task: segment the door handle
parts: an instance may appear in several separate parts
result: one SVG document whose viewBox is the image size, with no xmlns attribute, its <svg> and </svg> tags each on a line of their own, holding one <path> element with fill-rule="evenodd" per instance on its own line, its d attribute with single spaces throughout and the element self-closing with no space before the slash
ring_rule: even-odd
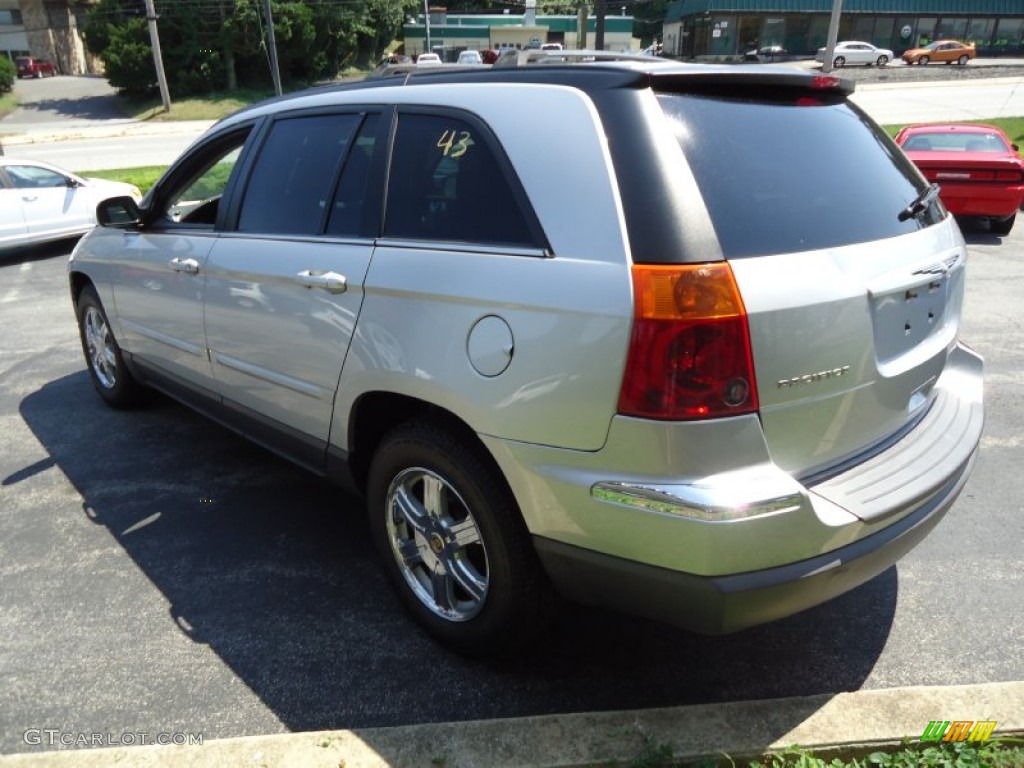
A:
<svg viewBox="0 0 1024 768">
<path fill-rule="evenodd" d="M 21 199 L 25 202 L 33 202 L 37 200 L 39 196 L 35 195 L 23 195 Z"/>
<path fill-rule="evenodd" d="M 177 272 L 184 272 L 190 274 L 196 274 L 199 270 L 199 264 L 195 259 L 187 258 L 184 259 L 176 257 L 169 260 L 169 265 L 171 269 Z"/>
<path fill-rule="evenodd" d="M 324 272 L 316 270 L 309 270 L 307 269 L 297 274 L 298 281 L 307 288 L 321 288 L 333 294 L 339 294 L 344 293 L 347 289 L 347 279 L 344 275 L 331 271 Z"/>
</svg>

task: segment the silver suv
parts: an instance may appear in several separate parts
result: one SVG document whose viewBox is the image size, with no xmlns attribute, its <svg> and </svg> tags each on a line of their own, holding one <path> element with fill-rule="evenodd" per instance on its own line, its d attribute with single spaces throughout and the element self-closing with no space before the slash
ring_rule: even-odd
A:
<svg viewBox="0 0 1024 768">
<path fill-rule="evenodd" d="M 936 525 L 967 481 L 982 432 L 982 360 L 958 341 L 967 251 L 958 229 L 924 179 L 887 136 L 851 102 L 846 81 L 794 71 L 680 65 L 656 60 L 605 62 L 545 62 L 487 70 L 418 72 L 304 92 L 248 108 L 214 126 L 174 164 L 140 204 L 126 197 L 100 204 L 100 226 L 82 240 L 70 259 L 70 284 L 88 367 L 98 393 L 113 407 L 135 406 L 155 387 L 320 474 L 363 492 L 384 567 L 412 614 L 437 639 L 469 655 L 500 652 L 535 637 L 563 597 L 656 618 L 709 634 L 729 632 L 798 612 L 849 590 L 888 568 Z"/>
</svg>

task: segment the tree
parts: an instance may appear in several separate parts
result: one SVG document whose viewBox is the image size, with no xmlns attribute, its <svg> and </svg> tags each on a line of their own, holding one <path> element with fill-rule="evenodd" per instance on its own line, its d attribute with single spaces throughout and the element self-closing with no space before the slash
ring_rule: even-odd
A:
<svg viewBox="0 0 1024 768">
<path fill-rule="evenodd" d="M 171 92 L 176 97 L 246 86 L 265 87 L 270 81 L 263 0 L 156 0 L 161 47 Z M 364 66 L 374 61 L 399 32 L 411 0 L 273 0 L 272 11 L 282 79 L 303 82 L 336 75 L 342 67 L 358 62 Z M 89 11 L 83 35 L 89 48 L 103 59 L 111 84 L 130 94 L 151 93 L 156 84 L 142 0 L 101 0 Z"/>
</svg>

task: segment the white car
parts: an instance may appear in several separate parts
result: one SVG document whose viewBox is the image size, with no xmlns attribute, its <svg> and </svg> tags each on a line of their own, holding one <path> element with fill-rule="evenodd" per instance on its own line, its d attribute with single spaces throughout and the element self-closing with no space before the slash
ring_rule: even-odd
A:
<svg viewBox="0 0 1024 768">
<path fill-rule="evenodd" d="M 833 56 L 833 64 L 834 68 L 840 68 L 848 64 L 856 64 L 886 66 L 894 57 L 893 51 L 877 47 L 869 43 L 860 41 L 844 41 L 837 43 Z M 815 57 L 817 61 L 824 63 L 827 48 L 819 48 Z"/>
<path fill-rule="evenodd" d="M 43 162 L 0 156 L 0 249 L 35 244 L 83 234 L 96 225 L 96 205 L 106 198 L 129 195 L 137 199 L 141 197 L 138 188 L 129 184 L 98 179 L 80 177 L 70 172 Z"/>
<path fill-rule="evenodd" d="M 416 63 L 418 67 L 438 66 L 442 64 L 442 62 L 439 55 L 434 53 L 424 53 L 418 56 Z"/>
<path fill-rule="evenodd" d="M 481 65 L 483 62 L 480 52 L 476 50 L 466 50 L 459 53 L 457 64 L 462 65 Z"/>
</svg>

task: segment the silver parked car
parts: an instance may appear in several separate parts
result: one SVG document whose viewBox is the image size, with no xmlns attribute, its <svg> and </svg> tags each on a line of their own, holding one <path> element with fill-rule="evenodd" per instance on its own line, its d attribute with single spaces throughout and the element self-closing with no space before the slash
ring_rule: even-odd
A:
<svg viewBox="0 0 1024 768">
<path fill-rule="evenodd" d="M 859 41 L 843 41 L 837 43 L 833 54 L 833 66 L 837 68 L 853 64 L 885 66 L 892 60 L 894 55 L 892 50 L 879 48 L 870 43 Z M 824 63 L 827 52 L 827 48 L 819 48 L 815 57 L 818 62 Z"/>
<path fill-rule="evenodd" d="M 157 388 L 313 470 L 365 494 L 373 537 L 389 576 L 412 614 L 437 639 L 467 654 L 498 653 L 534 638 L 552 617 L 559 596 L 649 616 L 702 632 L 725 633 L 792 614 L 858 586 L 888 568 L 935 527 L 968 480 L 982 431 L 982 360 L 958 339 L 967 252 L 957 226 L 911 162 L 848 97 L 849 83 L 807 72 L 675 64 L 643 56 L 616 62 L 589 53 L 590 63 L 537 62 L 487 70 L 427 71 L 308 91 L 245 109 L 213 127 L 177 161 L 138 206 L 128 197 L 100 205 L 100 226 L 80 242 L 70 260 L 70 285 L 88 368 L 99 396 L 115 407 L 136 405 Z M 822 178 L 844 178 L 842 198 Z"/>
</svg>

